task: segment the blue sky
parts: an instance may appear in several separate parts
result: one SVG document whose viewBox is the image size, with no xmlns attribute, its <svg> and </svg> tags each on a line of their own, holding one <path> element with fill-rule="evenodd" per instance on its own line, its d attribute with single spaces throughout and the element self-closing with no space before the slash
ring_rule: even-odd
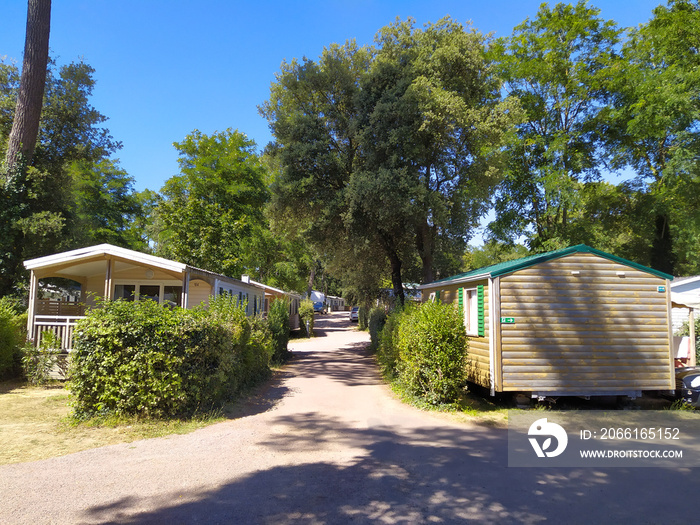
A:
<svg viewBox="0 0 700 525">
<path fill-rule="evenodd" d="M 166 180 L 178 172 L 176 149 L 171 145 L 195 129 L 207 134 L 233 127 L 246 134 L 262 149 L 272 139 L 266 122 L 256 108 L 269 97 L 269 87 L 283 60 L 303 57 L 318 58 L 324 46 L 354 38 L 360 44 L 371 44 L 378 29 L 397 20 L 413 16 L 419 26 L 449 15 L 463 24 L 470 20 L 479 31 L 503 36 L 510 35 L 514 26 L 536 15 L 540 0 L 455 0 L 392 1 L 353 0 L 295 1 L 181 0 L 53 0 L 50 52 L 60 65 L 81 59 L 95 68 L 96 85 L 91 103 L 109 119 L 105 125 L 124 146 L 116 155 L 121 165 L 135 180 L 136 189 L 159 190 Z M 26 24 L 26 0 L 0 0 L 0 58 L 21 64 Z M 647 21 L 660 0 L 600 0 L 591 3 L 601 9 L 601 16 L 628 28 Z"/>
</svg>

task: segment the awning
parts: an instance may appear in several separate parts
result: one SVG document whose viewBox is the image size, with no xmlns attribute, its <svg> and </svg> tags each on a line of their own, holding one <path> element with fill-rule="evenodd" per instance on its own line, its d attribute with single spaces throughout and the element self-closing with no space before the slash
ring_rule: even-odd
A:
<svg viewBox="0 0 700 525">
<path fill-rule="evenodd" d="M 697 309 L 700 308 L 700 297 L 696 294 L 691 294 L 675 292 L 671 292 L 672 307 L 681 307 Z"/>
</svg>

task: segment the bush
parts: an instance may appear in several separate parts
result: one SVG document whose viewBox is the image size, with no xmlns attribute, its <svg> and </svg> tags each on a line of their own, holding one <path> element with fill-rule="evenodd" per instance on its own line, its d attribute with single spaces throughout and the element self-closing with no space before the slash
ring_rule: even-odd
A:
<svg viewBox="0 0 700 525">
<path fill-rule="evenodd" d="M 367 330 L 368 328 L 369 312 L 369 308 L 366 306 L 361 306 L 358 311 L 358 328 L 361 330 Z"/>
<path fill-rule="evenodd" d="M 27 313 L 22 313 L 22 309 L 18 302 L 8 297 L 4 297 L 0 299 L 0 378 L 14 377 L 20 375 L 21 371 L 21 354 L 26 342 L 26 335 Z"/>
<path fill-rule="evenodd" d="M 188 310 L 163 307 L 151 301 L 128 302 L 124 301 L 103 302 L 100 308 L 94 309 L 77 326 L 74 333 L 74 350 L 71 356 L 71 371 L 68 385 L 73 394 L 75 414 L 81 418 L 103 413 L 160 417 L 184 416 L 207 410 L 234 396 L 269 373 L 269 361 L 272 346 L 269 334 L 264 327 L 257 325 L 263 321 L 247 319 L 244 309 L 236 305 L 235 298 L 223 296 L 211 300 L 209 309 Z"/>
<path fill-rule="evenodd" d="M 400 383 L 409 391 L 422 397 L 431 404 L 449 403 L 457 400 L 466 381 L 466 352 L 467 340 L 462 318 L 457 309 L 451 304 L 443 304 L 430 302 L 402 317 L 396 333 L 395 345 L 398 350 L 398 362 L 396 367 Z"/>
<path fill-rule="evenodd" d="M 378 350 L 380 341 L 380 334 L 386 322 L 387 316 L 384 308 L 378 308 L 370 309 L 369 318 L 369 323 L 368 323 L 371 342 L 370 345 L 370 351 L 375 352 Z"/>
<path fill-rule="evenodd" d="M 308 337 L 313 337 L 314 319 L 314 315 L 313 302 L 307 298 L 302 301 L 299 306 L 300 326 L 302 334 Z M 308 331 L 306 325 L 308 321 L 309 326 Z"/>
<path fill-rule="evenodd" d="M 289 300 L 278 299 L 271 302 L 267 318 L 272 340 L 272 360 L 277 363 L 283 362 L 286 358 L 288 354 L 288 344 L 290 333 Z"/>
<path fill-rule="evenodd" d="M 22 361 L 22 367 L 24 375 L 30 385 L 43 385 L 49 382 L 51 378 L 51 373 L 56 367 L 60 375 L 66 378 L 66 354 L 62 353 L 60 339 L 52 332 L 46 331 L 42 333 L 40 347 L 35 347 L 31 344 L 27 344 L 23 350 Z"/>
<path fill-rule="evenodd" d="M 398 329 L 404 316 L 410 315 L 412 308 L 409 304 L 404 307 L 398 306 L 388 315 L 383 328 L 379 335 L 379 342 L 377 359 L 384 375 L 391 380 L 397 376 L 397 366 L 399 359 L 399 355 L 397 343 L 398 337 Z"/>
</svg>

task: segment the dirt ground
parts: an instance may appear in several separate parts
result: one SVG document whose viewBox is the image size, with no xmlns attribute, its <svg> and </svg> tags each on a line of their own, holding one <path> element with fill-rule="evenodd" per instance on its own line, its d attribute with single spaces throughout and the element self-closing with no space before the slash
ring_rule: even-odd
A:
<svg viewBox="0 0 700 525">
<path fill-rule="evenodd" d="M 378 377 L 373 358 L 364 352 L 368 334 L 355 331 L 344 312 L 319 318 L 319 338 L 291 344 L 294 358 L 270 386 L 242 407 L 234 419 L 186 434 L 114 445 L 42 461 L 0 466 L 0 524 L 87 523 L 387 523 L 661 523 L 685 523 L 694 519 L 699 484 L 695 469 L 625 468 L 507 468 L 507 430 L 456 422 L 400 404 Z"/>
</svg>

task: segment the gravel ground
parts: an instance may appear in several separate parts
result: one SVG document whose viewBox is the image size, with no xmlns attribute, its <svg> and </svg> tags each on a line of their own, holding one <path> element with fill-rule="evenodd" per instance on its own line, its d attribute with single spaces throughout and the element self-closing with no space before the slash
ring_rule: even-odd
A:
<svg viewBox="0 0 700 525">
<path fill-rule="evenodd" d="M 470 521 L 484 523 L 680 523 L 692 520 L 699 486 L 694 469 L 516 469 L 507 467 L 507 431 L 460 423 L 399 404 L 379 379 L 372 358 L 363 352 L 368 336 L 353 329 L 344 312 L 319 319 L 320 337 L 311 341 L 291 344 L 295 358 L 268 387 L 241 409 L 240 417 L 184 435 L 110 446 L 37 462 L 0 466 L 0 524 L 151 523 L 404 523 L 449 523 Z"/>
</svg>

